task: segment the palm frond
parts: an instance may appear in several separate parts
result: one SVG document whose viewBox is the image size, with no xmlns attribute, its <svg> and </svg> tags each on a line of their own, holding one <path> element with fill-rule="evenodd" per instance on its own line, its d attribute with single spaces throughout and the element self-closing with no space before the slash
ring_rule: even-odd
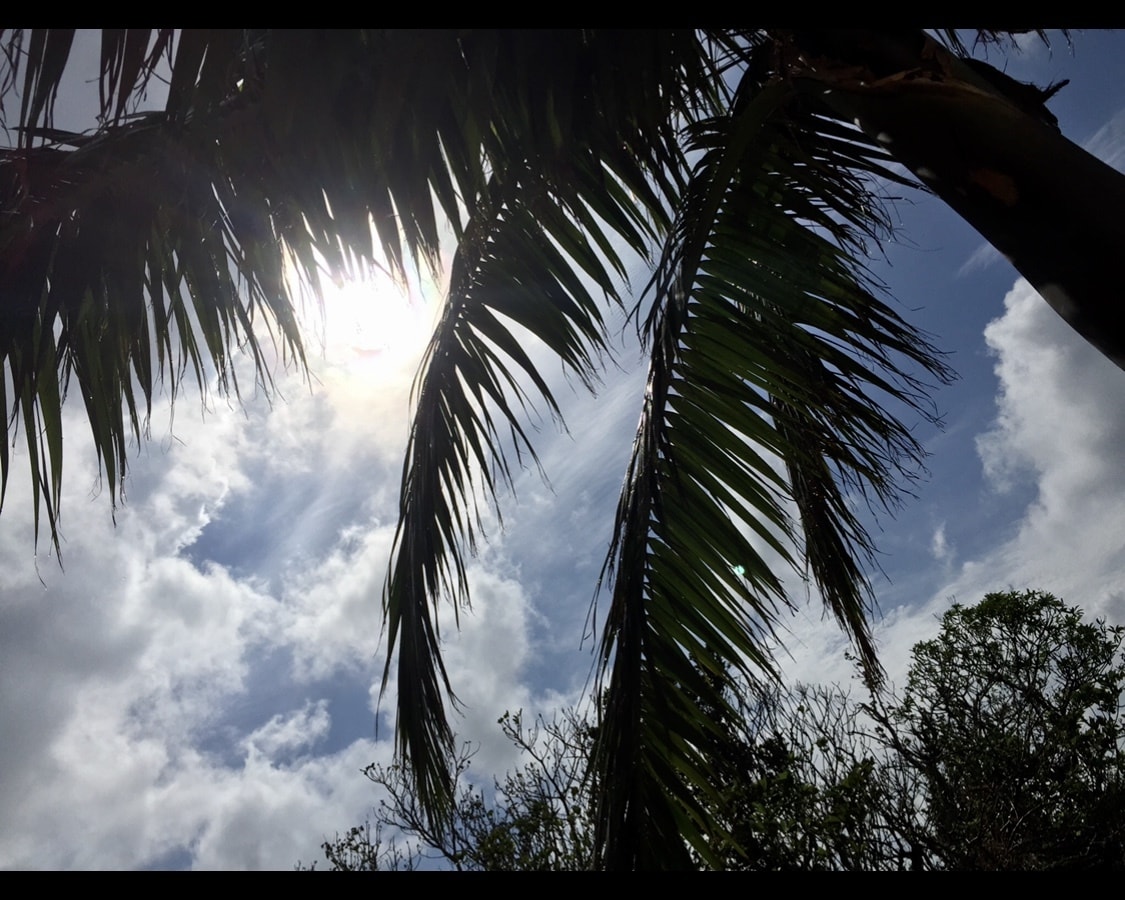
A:
<svg viewBox="0 0 1125 900">
<path fill-rule="evenodd" d="M 0 291 L 0 374 L 13 406 L 0 431 L 0 489 L 8 484 L 10 431 L 23 422 L 32 472 L 38 537 L 41 502 L 56 551 L 59 539 L 59 487 L 62 469 L 60 408 L 72 379 L 83 402 L 111 499 L 116 503 L 127 460 L 128 443 L 142 438 L 154 390 L 166 379 L 174 397 L 184 373 L 237 394 L 231 358 L 236 350 L 250 354 L 258 383 L 269 388 L 273 361 L 264 344 L 273 334 L 284 358 L 304 366 L 304 354 L 282 261 L 288 254 L 315 286 L 324 262 L 335 271 L 385 258 L 400 273 L 408 262 L 437 262 L 440 231 L 433 203 L 455 210 L 459 190 L 474 191 L 484 179 L 481 156 L 463 159 L 451 182 L 446 146 L 461 146 L 459 49 L 454 34 L 418 35 L 441 76 L 403 90 L 387 73 L 408 55 L 396 35 L 380 32 L 303 32 L 184 31 L 173 41 L 170 33 L 111 32 L 103 35 L 101 123 L 88 134 L 56 130 L 51 109 L 66 67 L 72 37 L 48 30 L 5 34 L 2 84 L 10 91 L 23 86 L 16 145 L 0 151 Z M 138 113 L 128 103 L 167 55 L 172 60 L 166 107 Z M 423 117 L 427 128 L 395 119 Z"/>
<path fill-rule="evenodd" d="M 6 201 L 0 244 L 4 303 L 0 326 L 0 359 L 9 368 L 17 410 L 21 407 L 29 453 L 42 492 L 51 536 L 57 542 L 59 486 L 62 462 L 60 407 L 72 378 L 77 383 L 112 499 L 116 497 L 126 461 L 128 440 L 141 438 L 156 382 L 167 371 L 173 392 L 187 365 L 202 379 L 205 364 L 214 364 L 221 386 L 237 390 L 229 363 L 232 348 L 254 334 L 253 320 L 261 308 L 272 314 L 288 352 L 301 359 L 300 339 L 288 296 L 280 280 L 281 248 L 271 228 L 252 236 L 231 217 L 235 206 L 230 184 L 209 175 L 220 168 L 213 145 L 178 140 L 171 145 L 163 121 L 145 116 L 104 137 L 67 136 L 74 149 L 45 146 L 0 151 L 0 180 Z M 269 379 L 269 366 L 256 340 L 247 342 L 263 380 Z M 37 444 L 40 428 L 46 437 L 46 450 Z M 7 416 L 0 437 L 9 441 Z M 7 459 L 0 477 L 6 485 Z"/>
<path fill-rule="evenodd" d="M 881 222 L 869 191 L 854 174 L 879 170 L 879 154 L 810 112 L 790 84 L 756 85 L 750 67 L 731 113 L 701 122 L 691 133 L 689 147 L 702 153 L 653 284 L 654 306 L 647 323 L 653 350 L 644 412 L 618 510 L 607 570 L 613 592 L 601 653 L 607 700 L 594 758 L 594 780 L 604 786 L 597 820 L 599 854 L 609 868 L 688 866 L 688 846 L 707 863 L 715 828 L 708 758 L 720 747 L 722 715 L 731 715 L 728 670 L 748 678 L 771 677 L 779 614 L 789 603 L 778 569 L 804 558 L 826 604 L 852 636 L 873 679 L 879 670 L 867 622 L 867 583 L 860 565 L 873 548 L 845 490 L 868 489 L 879 503 L 894 502 L 896 476 L 910 473 L 924 455 L 906 427 L 882 409 L 887 398 L 927 416 L 919 384 L 908 372 L 919 365 L 937 379 L 949 374 L 931 347 L 882 302 L 853 256 L 865 233 L 875 235 Z"/>
<path fill-rule="evenodd" d="M 685 102 L 706 102 L 714 86 L 714 72 L 704 67 L 694 34 L 621 33 L 593 41 L 580 33 L 539 36 L 475 35 L 463 42 L 471 83 L 486 81 L 493 117 L 465 133 L 479 134 L 491 181 L 477 196 L 462 199 L 467 209 L 453 261 L 444 314 L 429 348 L 416 387 L 416 410 L 403 478 L 400 520 L 385 596 L 389 649 L 384 688 L 398 650 L 398 748 L 411 762 L 423 807 L 439 817 L 449 800 L 450 731 L 444 697 L 454 693 L 441 659 L 434 605 L 443 598 L 459 606 L 468 602 L 466 562 L 475 545 L 481 522 L 473 507 L 480 500 L 495 503 L 499 487 L 511 487 L 512 473 L 505 449 L 534 460 L 526 422 L 537 399 L 556 418 L 560 408 L 524 344 L 523 332 L 537 338 L 577 378 L 591 387 L 605 345 L 601 295 L 617 303 L 625 270 L 624 251 L 644 255 L 667 224 L 666 210 L 685 169 L 676 135 L 669 125 Z M 636 59 L 638 68 L 622 73 L 618 58 Z M 697 85 L 685 93 L 667 86 Z"/>
</svg>

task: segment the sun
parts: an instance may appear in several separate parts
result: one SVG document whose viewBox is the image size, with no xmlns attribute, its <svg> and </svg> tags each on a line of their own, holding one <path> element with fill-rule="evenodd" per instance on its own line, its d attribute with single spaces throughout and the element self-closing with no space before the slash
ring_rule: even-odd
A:
<svg viewBox="0 0 1125 900">
<path fill-rule="evenodd" d="M 434 329 L 437 304 L 436 287 L 415 279 L 402 283 L 383 271 L 373 268 L 350 277 L 321 277 L 321 307 L 312 316 L 317 322 L 314 332 L 320 337 L 325 359 L 330 365 L 342 367 L 354 374 L 378 378 L 400 374 L 404 369 L 415 370 Z"/>
</svg>

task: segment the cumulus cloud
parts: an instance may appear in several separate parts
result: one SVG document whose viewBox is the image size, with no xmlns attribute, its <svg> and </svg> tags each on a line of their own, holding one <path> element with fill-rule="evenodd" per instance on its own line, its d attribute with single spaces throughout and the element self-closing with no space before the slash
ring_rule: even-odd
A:
<svg viewBox="0 0 1125 900">
<path fill-rule="evenodd" d="M 19 447 L 0 526 L 0 799 L 0 866 L 42 868 L 285 868 L 317 858 L 321 841 L 359 821 L 378 799 L 359 773 L 368 763 L 390 761 L 390 728 L 375 738 L 374 715 L 382 663 L 380 596 L 394 530 L 400 457 L 407 431 L 408 378 L 368 382 L 332 367 L 309 388 L 292 375 L 278 377 L 286 403 L 252 397 L 241 407 L 212 399 L 203 418 L 183 408 L 172 427 L 166 402 L 154 411 L 154 441 L 137 449 L 126 484 L 128 499 L 112 521 L 107 498 L 98 495 L 96 461 L 84 446 L 81 410 L 64 410 L 67 439 L 64 505 L 64 570 L 45 551 L 33 557 L 30 489 L 19 477 Z M 516 762 L 495 721 L 506 710 L 542 711 L 559 697 L 538 697 L 523 683 L 530 644 L 528 595 L 504 560 L 500 532 L 488 558 L 470 568 L 475 608 L 456 624 L 442 613 L 448 667 L 465 710 L 454 726 L 480 749 L 473 769 L 486 778 Z M 382 709 L 393 709 L 393 683 Z"/>
<path fill-rule="evenodd" d="M 378 571 L 360 549 L 389 540 L 376 528 L 355 532 L 362 522 L 334 526 L 326 537 L 330 552 L 315 555 L 308 572 L 292 565 L 293 584 L 308 593 L 273 591 L 264 579 L 191 554 L 220 523 L 239 532 L 262 527 L 261 521 L 228 521 L 234 500 L 251 494 L 267 469 L 286 469 L 285 458 L 331 444 L 340 416 L 315 417 L 316 402 L 335 410 L 330 390 L 290 406 L 249 398 L 244 408 L 213 402 L 203 420 L 184 409 L 171 428 L 166 402 L 154 411 L 154 440 L 135 452 L 126 485 L 128 499 L 112 521 L 108 499 L 97 491 L 96 461 L 81 437 L 87 429 L 77 408 L 63 410 L 67 446 L 63 506 L 63 569 L 47 551 L 32 555 L 31 499 L 18 446 L 0 528 L 0 735 L 1 867 L 126 868 L 159 865 L 243 868 L 288 866 L 315 857 L 322 839 L 361 817 L 373 799 L 362 790 L 361 768 L 376 758 L 390 758 L 386 743 L 375 744 L 370 710 L 336 724 L 324 679 L 348 671 L 362 695 L 374 676 L 373 650 L 378 636 L 376 589 L 358 603 L 366 583 L 350 586 L 337 559 Z M 346 477 L 343 464 L 305 467 L 304 481 Z M 331 753 L 323 746 L 330 729 L 337 733 Z M 324 642 L 315 666 L 310 643 Z M 285 448 L 281 456 L 267 452 L 272 442 Z M 334 666 L 323 661 L 329 652 L 338 654 Z"/>
<path fill-rule="evenodd" d="M 380 640 L 382 616 L 380 599 L 395 526 L 365 523 L 356 525 L 342 531 L 336 544 L 326 556 L 311 566 L 288 573 L 283 589 L 284 608 L 279 614 L 283 642 L 291 648 L 294 658 L 294 677 L 306 682 L 326 678 L 339 669 L 355 673 L 372 670 L 376 652 L 382 648 Z"/>
<path fill-rule="evenodd" d="M 894 680 L 904 678 L 910 646 L 935 634 L 940 616 L 953 602 L 976 603 L 988 592 L 1029 588 L 1048 590 L 1091 614 L 1125 622 L 1125 590 L 1120 587 L 1125 565 L 1125 396 L 1124 374 L 1071 330 L 1023 279 L 1005 296 L 1004 314 L 989 324 L 984 335 L 994 357 L 998 386 L 995 423 L 976 442 L 989 488 L 999 504 L 1019 485 L 1032 499 L 1017 509 L 1011 530 L 978 547 L 962 548 L 960 564 L 949 572 L 949 580 L 925 603 L 891 609 L 877 627 L 884 664 Z M 934 556 L 949 559 L 947 522 L 934 533 Z M 821 653 L 829 636 L 807 638 Z M 819 635 L 823 625 L 809 628 L 809 635 Z"/>
<path fill-rule="evenodd" d="M 314 744 L 327 735 L 330 725 L 327 701 L 322 699 L 315 702 L 307 702 L 301 710 L 284 714 L 276 714 L 267 723 L 251 732 L 241 743 L 250 755 L 259 754 L 269 758 L 275 757 L 282 751 L 299 750 Z"/>
<path fill-rule="evenodd" d="M 1120 587 L 1125 555 L 1125 374 L 1080 338 L 1022 278 L 1004 297 L 1004 313 L 989 324 L 983 336 L 994 359 L 997 382 L 996 413 L 992 426 L 975 439 L 991 502 L 997 506 L 1017 503 L 1009 529 L 976 547 L 959 547 L 959 565 L 949 571 L 947 582 L 925 603 L 891 609 L 878 627 L 885 665 L 893 677 L 904 676 L 911 645 L 936 633 L 939 617 L 953 602 L 974 603 L 990 591 L 1030 588 L 1049 590 L 1092 615 L 1103 616 L 1113 622 L 1125 621 L 1125 589 Z M 1125 170 L 1125 110 L 1118 112 L 1084 144 L 1087 150 L 1118 170 Z M 946 522 L 935 532 L 932 550 L 938 559 L 949 550 L 949 535 L 958 523 Z M 995 258 L 995 252 L 982 246 L 962 268 L 961 275 L 978 270 Z"/>
<path fill-rule="evenodd" d="M 1119 577 L 1125 554 L 1125 432 L 1125 383 L 1121 371 L 1074 333 L 1023 280 L 1005 298 L 1005 314 L 988 327 L 985 337 L 997 358 L 996 369 L 1001 385 L 996 426 L 977 442 L 987 475 L 1001 487 L 1022 475 L 1034 480 L 1037 495 L 1027 510 L 1016 537 L 998 552 L 1008 578 L 1064 593 L 1070 601 L 1103 609 L 1120 602 Z"/>
<path fill-rule="evenodd" d="M 1074 605 L 1115 622 L 1125 621 L 1125 590 L 1120 586 L 1125 558 L 1125 375 L 1068 327 L 1026 282 L 1020 279 L 1004 299 L 1004 313 L 988 325 L 984 337 L 994 358 L 997 387 L 995 420 L 975 442 L 992 504 L 1012 505 L 1010 526 L 973 547 L 959 546 L 955 565 L 951 538 L 964 523 L 942 522 L 932 534 L 931 556 L 947 566 L 945 583 L 925 601 L 886 609 L 876 628 L 882 661 L 893 681 L 904 678 L 912 645 L 935 634 L 940 616 L 953 602 L 976 603 L 988 592 L 1029 588 L 1048 590 Z M 797 680 L 847 681 L 853 673 L 841 657 L 845 648 L 834 622 L 802 612 L 788 645 L 794 656 L 786 671 Z"/>
</svg>

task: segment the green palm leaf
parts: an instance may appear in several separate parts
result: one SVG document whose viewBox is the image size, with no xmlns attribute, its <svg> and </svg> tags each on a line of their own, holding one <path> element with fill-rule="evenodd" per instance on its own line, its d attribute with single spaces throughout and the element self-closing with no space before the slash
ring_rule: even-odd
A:
<svg viewBox="0 0 1125 900">
<path fill-rule="evenodd" d="M 461 511 L 481 501 L 495 502 L 499 487 L 511 487 L 511 469 L 504 449 L 535 459 L 525 423 L 537 398 L 555 418 L 560 407 L 523 344 L 522 331 L 540 340 L 578 379 L 591 386 L 606 346 L 599 294 L 617 301 L 625 266 L 621 252 L 647 253 L 684 168 L 679 144 L 667 125 L 678 96 L 663 89 L 686 75 L 701 81 L 707 77 L 693 34 L 657 36 L 637 54 L 637 35 L 621 33 L 599 42 L 577 34 L 552 36 L 548 43 L 488 36 L 486 60 L 501 60 L 495 73 L 485 68 L 494 120 L 470 133 L 491 134 L 482 144 L 492 175 L 486 188 L 470 202 L 452 265 L 445 311 L 428 350 L 416 388 L 416 410 L 403 480 L 400 520 L 385 595 L 389 651 L 383 685 L 385 689 L 397 649 L 399 748 L 413 763 L 420 799 L 432 815 L 442 816 L 450 799 L 449 766 L 452 743 L 444 697 L 453 693 L 442 661 L 433 605 L 442 599 L 467 604 L 466 552 L 472 552 L 480 525 L 479 514 Z M 621 56 L 638 59 L 638 69 L 623 75 L 617 62 Z M 684 73 L 682 59 L 696 66 L 699 74 Z M 482 77 L 469 56 L 471 78 Z M 587 99 L 585 110 L 574 108 L 579 97 Z"/>
<path fill-rule="evenodd" d="M 844 491 L 865 488 L 882 504 L 894 502 L 896 477 L 909 476 L 924 456 L 906 426 L 883 411 L 888 399 L 926 416 L 913 367 L 942 379 L 949 374 L 931 349 L 873 294 L 873 286 L 845 249 L 882 225 L 867 189 L 850 172 L 878 170 L 879 153 L 852 140 L 841 148 L 838 129 L 813 114 L 788 84 L 761 87 L 748 74 L 730 113 L 695 125 L 688 148 L 702 151 L 653 285 L 654 301 L 647 328 L 654 349 L 644 411 L 618 512 L 607 570 L 614 589 L 602 648 L 606 702 L 595 754 L 595 779 L 602 785 L 598 845 L 605 865 L 626 868 L 692 864 L 685 843 L 707 862 L 718 825 L 709 814 L 711 755 L 721 752 L 721 721 L 738 703 L 727 670 L 752 680 L 772 676 L 779 612 L 790 604 L 776 562 L 793 567 L 801 554 L 827 606 L 851 635 L 873 682 L 880 672 L 867 621 L 867 583 L 859 563 L 874 550 Z M 833 168 L 824 165 L 826 143 L 832 150 Z"/>
</svg>

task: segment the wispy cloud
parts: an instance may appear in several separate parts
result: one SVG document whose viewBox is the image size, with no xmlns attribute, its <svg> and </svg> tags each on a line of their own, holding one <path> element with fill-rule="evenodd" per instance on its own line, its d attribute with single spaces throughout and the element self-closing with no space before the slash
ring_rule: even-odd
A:
<svg viewBox="0 0 1125 900">
<path fill-rule="evenodd" d="M 995 247 L 986 243 L 979 246 L 959 268 L 956 274 L 958 278 L 970 276 L 986 269 L 993 265 L 1004 261 L 1004 257 Z"/>
</svg>

